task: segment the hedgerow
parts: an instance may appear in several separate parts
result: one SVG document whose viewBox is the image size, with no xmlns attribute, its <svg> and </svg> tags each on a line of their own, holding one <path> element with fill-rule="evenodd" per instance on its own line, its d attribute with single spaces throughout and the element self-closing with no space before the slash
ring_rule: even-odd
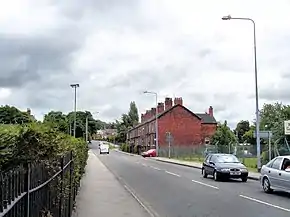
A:
<svg viewBox="0 0 290 217">
<path fill-rule="evenodd" d="M 69 135 L 60 132 L 48 125 L 40 123 L 32 123 L 25 125 L 0 125 L 0 172 L 7 171 L 18 166 L 29 163 L 34 164 L 41 163 L 45 163 L 48 173 L 52 175 L 59 170 L 59 166 L 56 166 L 55 162 L 69 152 L 73 152 L 73 176 L 72 180 L 74 186 L 79 186 L 80 180 L 84 172 L 88 156 L 88 147 L 85 141 L 81 139 L 77 139 Z M 69 185 L 69 180 L 67 176 L 63 181 L 65 190 Z"/>
</svg>

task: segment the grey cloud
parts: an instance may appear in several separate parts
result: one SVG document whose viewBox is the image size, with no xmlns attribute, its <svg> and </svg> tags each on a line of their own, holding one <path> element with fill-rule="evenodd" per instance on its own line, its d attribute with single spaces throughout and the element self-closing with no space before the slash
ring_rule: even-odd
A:
<svg viewBox="0 0 290 217">
<path fill-rule="evenodd" d="M 0 87 L 8 87 L 19 88 L 27 84 L 27 82 L 37 82 L 43 75 L 46 80 L 55 72 L 59 73 L 63 70 L 67 69 L 71 60 L 71 55 L 80 47 L 79 38 L 76 33 L 75 37 L 69 37 L 72 31 L 68 31 L 66 35 L 62 34 L 64 31 L 60 31 L 53 34 L 44 36 L 35 36 L 31 37 L 18 35 L 19 36 L 4 35 L 0 35 L 0 57 L 1 61 L 0 70 Z M 49 74 L 45 73 L 49 71 Z"/>
</svg>

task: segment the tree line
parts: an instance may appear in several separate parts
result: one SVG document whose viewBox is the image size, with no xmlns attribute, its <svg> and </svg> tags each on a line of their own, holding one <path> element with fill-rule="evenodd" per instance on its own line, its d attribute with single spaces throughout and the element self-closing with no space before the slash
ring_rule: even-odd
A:
<svg viewBox="0 0 290 217">
<path fill-rule="evenodd" d="M 285 105 L 281 102 L 277 102 L 272 104 L 264 104 L 260 112 L 260 131 L 271 131 L 273 136 L 271 139 L 271 141 L 280 152 L 280 154 L 286 153 L 290 153 L 290 150 L 288 144 L 290 137 L 284 134 L 284 121 L 290 120 L 290 105 Z M 241 120 L 232 131 L 225 120 L 223 123 L 218 123 L 217 131 L 212 138 L 211 144 L 216 144 L 219 149 L 230 146 L 231 144 L 244 143 L 256 146 L 256 140 L 254 136 L 256 128 L 256 122 L 247 120 Z M 268 140 L 261 138 L 261 144 L 265 146 L 267 150 Z"/>
</svg>

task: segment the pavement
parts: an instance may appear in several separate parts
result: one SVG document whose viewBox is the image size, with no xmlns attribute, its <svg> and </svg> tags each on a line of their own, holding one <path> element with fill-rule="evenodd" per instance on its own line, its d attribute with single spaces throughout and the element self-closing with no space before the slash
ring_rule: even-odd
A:
<svg viewBox="0 0 290 217">
<path fill-rule="evenodd" d="M 109 216 L 124 217 L 150 217 L 149 213 L 146 210 L 146 208 L 142 207 L 143 205 L 139 203 L 133 195 L 133 191 L 127 186 L 126 186 L 119 181 L 115 177 L 98 158 L 98 153 L 96 150 L 95 152 L 89 151 L 89 156 L 86 169 L 86 173 L 81 182 L 81 188 L 76 200 L 76 209 L 71 216 L 76 217 L 105 217 Z"/>
<path fill-rule="evenodd" d="M 136 197 L 151 214 L 151 216 L 160 217 L 257 217 L 290 217 L 290 194 L 279 192 L 275 192 L 271 194 L 264 193 L 258 181 L 254 180 L 249 180 L 245 184 L 239 180 L 234 180 L 218 182 L 214 181 L 211 177 L 207 178 L 202 178 L 200 170 L 175 164 L 167 163 L 134 155 L 130 155 L 115 151 L 111 151 L 109 155 L 103 155 L 98 157 L 110 171 L 131 189 Z M 92 148 L 92 152 L 98 153 L 97 149 Z M 90 217 L 95 215 L 86 215 Z"/>
</svg>

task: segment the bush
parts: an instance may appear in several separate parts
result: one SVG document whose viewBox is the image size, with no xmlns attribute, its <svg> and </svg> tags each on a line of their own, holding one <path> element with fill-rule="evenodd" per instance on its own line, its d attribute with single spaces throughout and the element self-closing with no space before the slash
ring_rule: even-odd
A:
<svg viewBox="0 0 290 217">
<path fill-rule="evenodd" d="M 121 151 L 127 152 L 131 151 L 129 150 L 129 146 L 127 144 L 123 143 L 123 145 L 122 143 L 120 147 Z"/>
<path fill-rule="evenodd" d="M 34 164 L 45 162 L 49 171 L 58 171 L 59 169 L 53 162 L 69 152 L 73 152 L 73 186 L 79 186 L 81 177 L 85 171 L 85 168 L 88 156 L 88 147 L 85 141 L 60 132 L 50 126 L 39 123 L 32 123 L 27 125 L 0 125 L 0 171 L 4 171 L 17 166 L 30 162 Z"/>
</svg>

